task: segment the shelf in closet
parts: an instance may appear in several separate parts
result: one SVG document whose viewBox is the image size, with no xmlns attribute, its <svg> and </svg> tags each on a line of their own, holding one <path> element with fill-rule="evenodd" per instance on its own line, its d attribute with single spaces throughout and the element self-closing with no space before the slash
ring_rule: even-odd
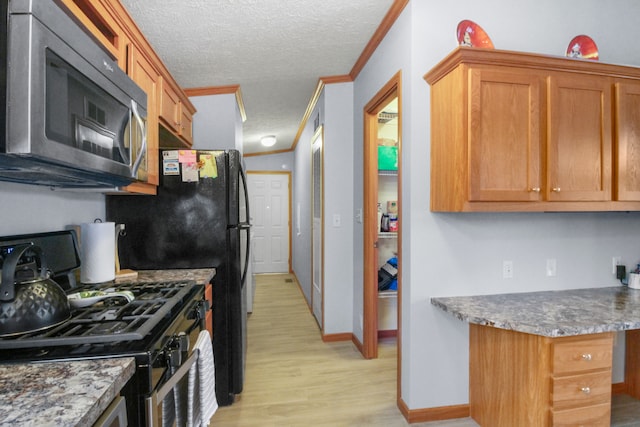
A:
<svg viewBox="0 0 640 427">
<path fill-rule="evenodd" d="M 378 175 L 381 176 L 396 176 L 398 175 L 398 171 L 396 170 L 378 170 Z"/>
<path fill-rule="evenodd" d="M 379 232 L 378 235 L 378 237 L 384 239 L 388 239 L 397 238 L 398 233 L 396 232 Z"/>
<path fill-rule="evenodd" d="M 397 297 L 398 291 L 396 290 L 386 290 L 384 291 L 379 291 L 378 293 L 378 297 L 381 298 L 392 298 Z"/>
</svg>

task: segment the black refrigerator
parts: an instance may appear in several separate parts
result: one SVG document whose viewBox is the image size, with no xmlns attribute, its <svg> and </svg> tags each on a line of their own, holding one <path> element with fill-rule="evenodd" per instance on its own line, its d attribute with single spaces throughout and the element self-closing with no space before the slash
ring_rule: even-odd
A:
<svg viewBox="0 0 640 427">
<path fill-rule="evenodd" d="M 213 280 L 213 343 L 217 401 L 220 406 L 230 405 L 243 388 L 246 348 L 246 275 L 249 259 L 249 209 L 245 174 L 242 167 L 242 157 L 238 150 L 160 150 L 160 182 L 156 196 L 111 195 L 106 197 L 106 219 L 125 226 L 124 235 L 120 236 L 118 245 L 121 267 L 135 270 L 216 268 L 216 274 Z"/>
</svg>

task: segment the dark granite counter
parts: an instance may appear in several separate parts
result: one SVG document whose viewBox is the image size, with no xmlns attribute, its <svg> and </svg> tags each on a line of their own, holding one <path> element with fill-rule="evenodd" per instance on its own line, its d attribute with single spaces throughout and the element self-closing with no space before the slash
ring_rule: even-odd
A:
<svg viewBox="0 0 640 427">
<path fill-rule="evenodd" d="M 618 286 L 614 287 L 488 295 L 451 297 L 433 297 L 430 302 L 435 306 L 465 322 L 532 334 L 551 337 L 568 336 L 635 329 L 640 329 L 640 290 Z"/>
<path fill-rule="evenodd" d="M 113 400 L 135 371 L 135 358 L 114 358 L 112 359 L 24 364 L 0 364 L 0 426 L 28 426 L 51 427 L 92 426 Z"/>
</svg>

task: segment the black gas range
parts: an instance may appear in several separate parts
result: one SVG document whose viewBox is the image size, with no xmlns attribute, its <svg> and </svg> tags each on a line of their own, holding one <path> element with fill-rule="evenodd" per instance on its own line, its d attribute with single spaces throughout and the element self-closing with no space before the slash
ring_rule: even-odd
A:
<svg viewBox="0 0 640 427">
<path fill-rule="evenodd" d="M 135 281 L 123 283 L 108 282 L 96 285 L 67 285 L 66 293 L 101 291 L 106 293 L 130 291 L 133 295 L 131 302 L 121 297 L 107 298 L 83 307 L 72 307 L 71 318 L 59 325 L 40 331 L 0 338 L 0 363 L 35 363 L 47 361 L 86 360 L 117 357 L 134 357 L 136 361 L 136 372 L 121 393 L 126 400 L 129 425 L 142 426 L 170 425 L 186 416 L 187 370 L 195 358 L 192 350 L 199 334 L 204 328 L 204 320 L 208 305 L 204 300 L 204 287 L 192 280 L 173 280 L 160 282 Z M 12 244 L 0 238 L 0 247 Z M 41 240 L 35 239 L 36 244 L 46 246 Z M 18 236 L 20 241 L 26 236 Z"/>
</svg>

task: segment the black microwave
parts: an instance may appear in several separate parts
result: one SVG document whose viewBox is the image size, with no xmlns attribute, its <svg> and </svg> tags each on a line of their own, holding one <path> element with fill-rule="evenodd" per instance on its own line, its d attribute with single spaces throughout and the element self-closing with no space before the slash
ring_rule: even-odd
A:
<svg viewBox="0 0 640 427">
<path fill-rule="evenodd" d="M 147 99 L 145 92 L 122 71 L 112 59 L 67 13 L 58 1 L 0 0 L 0 53 L 2 60 L 0 74 L 0 180 L 67 188 L 115 188 L 125 186 L 135 181 L 145 182 L 147 177 L 146 150 L 146 121 Z"/>
</svg>

